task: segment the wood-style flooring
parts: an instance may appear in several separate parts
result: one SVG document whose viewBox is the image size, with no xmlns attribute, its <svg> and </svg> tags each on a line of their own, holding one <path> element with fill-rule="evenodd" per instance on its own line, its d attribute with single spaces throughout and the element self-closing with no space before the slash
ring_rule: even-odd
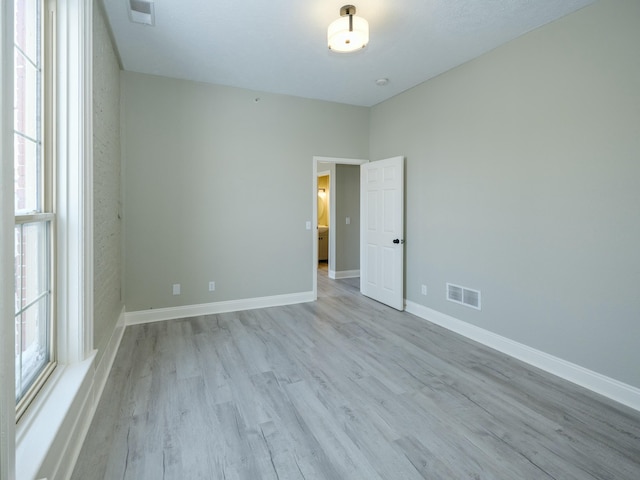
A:
<svg viewBox="0 0 640 480">
<path fill-rule="evenodd" d="M 324 270 L 319 275 L 319 300 L 312 303 L 183 319 L 128 327 L 72 477 L 78 480 L 119 479 L 248 479 L 342 479 L 348 480 L 489 479 L 640 479 L 640 413 L 519 362 L 409 314 L 398 312 L 360 295 L 356 280 L 329 281 Z"/>
</svg>

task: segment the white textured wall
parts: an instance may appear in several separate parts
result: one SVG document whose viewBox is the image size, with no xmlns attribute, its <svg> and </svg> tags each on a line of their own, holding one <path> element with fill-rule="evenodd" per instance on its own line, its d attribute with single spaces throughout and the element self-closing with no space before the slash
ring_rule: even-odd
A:
<svg viewBox="0 0 640 480">
<path fill-rule="evenodd" d="M 122 223 L 119 217 L 121 190 L 120 169 L 121 159 L 120 136 L 120 67 L 107 28 L 101 6 L 97 4 L 94 9 L 93 101 L 94 113 L 94 130 L 93 134 L 94 150 L 94 345 L 101 355 L 109 339 L 122 308 L 121 292 L 122 244 Z"/>
<path fill-rule="evenodd" d="M 373 159 L 406 154 L 406 297 L 410 300 L 640 388 L 640 294 L 640 36 L 640 3 L 636 0 L 604 0 L 532 32 L 371 109 L 370 151 Z M 445 301 L 445 282 L 482 290 L 482 312 Z M 428 297 L 420 294 L 422 283 L 428 286 Z"/>
</svg>

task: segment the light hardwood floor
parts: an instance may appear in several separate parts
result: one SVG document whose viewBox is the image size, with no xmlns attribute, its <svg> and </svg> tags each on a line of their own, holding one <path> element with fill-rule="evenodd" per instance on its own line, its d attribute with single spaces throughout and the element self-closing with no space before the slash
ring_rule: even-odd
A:
<svg viewBox="0 0 640 480">
<path fill-rule="evenodd" d="M 319 300 L 313 303 L 201 317 L 128 327 L 74 472 L 73 479 L 250 479 L 364 479 L 509 479 L 640 479 L 640 414 L 415 317 L 388 308 L 360 295 L 355 280 L 329 281 L 325 271 L 319 274 Z"/>
</svg>

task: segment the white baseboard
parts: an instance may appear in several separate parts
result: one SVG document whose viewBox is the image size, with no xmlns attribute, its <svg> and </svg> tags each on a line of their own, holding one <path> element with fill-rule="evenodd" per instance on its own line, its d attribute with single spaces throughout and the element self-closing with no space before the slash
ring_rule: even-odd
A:
<svg viewBox="0 0 640 480">
<path fill-rule="evenodd" d="M 96 368 L 94 379 L 94 411 L 101 397 L 116 356 L 118 350 L 125 330 L 125 310 L 123 306 L 113 332 L 99 363 Z"/>
<path fill-rule="evenodd" d="M 517 342 L 424 306 L 410 301 L 406 301 L 406 311 L 419 317 L 494 349 L 576 384 L 602 395 L 636 410 L 640 411 L 640 389 L 559 358 Z"/>
<path fill-rule="evenodd" d="M 125 328 L 125 311 L 123 306 L 114 329 L 103 354 L 93 373 L 93 379 L 87 400 L 87 404 L 82 415 L 82 421 L 78 422 L 72 434 L 73 444 L 68 445 L 64 456 L 59 463 L 59 469 L 48 477 L 51 479 L 65 479 L 70 478 L 76 463 L 97 407 L 101 397 L 123 336 Z"/>
<path fill-rule="evenodd" d="M 328 273 L 329 278 L 334 279 L 340 279 L 353 278 L 360 277 L 360 270 L 349 270 L 339 271 L 329 270 L 329 275 Z"/>
<path fill-rule="evenodd" d="M 175 307 L 163 308 L 129 312 L 125 312 L 125 321 L 126 325 L 133 325 L 160 321 L 206 315 L 263 308 L 293 304 L 310 302 L 314 301 L 313 291 L 290 294 L 235 300 Z"/>
</svg>

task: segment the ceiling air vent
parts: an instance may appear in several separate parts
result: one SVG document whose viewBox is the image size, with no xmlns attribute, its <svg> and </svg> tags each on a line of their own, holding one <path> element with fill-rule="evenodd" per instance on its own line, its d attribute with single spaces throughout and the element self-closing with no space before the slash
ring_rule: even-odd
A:
<svg viewBox="0 0 640 480">
<path fill-rule="evenodd" d="M 152 1 L 138 0 L 128 0 L 130 20 L 135 23 L 154 26 L 155 22 L 154 9 L 154 4 Z"/>
<path fill-rule="evenodd" d="M 479 291 L 448 283 L 446 284 L 447 290 L 447 300 L 474 308 L 480 310 L 481 308 L 481 292 Z"/>
</svg>

